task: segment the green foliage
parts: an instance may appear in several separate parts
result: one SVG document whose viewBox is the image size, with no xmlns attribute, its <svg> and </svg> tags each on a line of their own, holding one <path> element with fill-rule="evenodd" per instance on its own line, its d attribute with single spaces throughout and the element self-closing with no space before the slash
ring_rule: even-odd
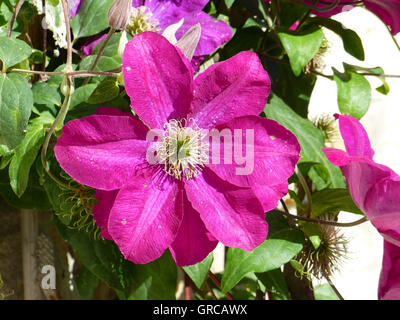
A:
<svg viewBox="0 0 400 320">
<path fill-rule="evenodd" d="M 194 265 L 190 266 L 182 267 L 185 272 L 192 280 L 199 289 L 201 289 L 208 276 L 209 271 L 212 263 L 213 261 L 213 253 L 210 253 L 204 260 Z"/>
<path fill-rule="evenodd" d="M 283 221 L 279 221 L 274 223 L 269 224 L 269 234 L 266 241 L 250 252 L 235 248 L 229 248 L 227 253 L 225 269 L 221 283 L 223 293 L 231 290 L 243 277 L 250 272 L 262 273 L 276 269 L 288 262 L 302 249 L 304 241 L 304 236 L 302 232 L 298 230 L 289 228 L 289 226 L 282 227 Z M 277 220 L 281 214 L 277 212 L 270 212 L 267 216 L 267 220 L 272 219 Z"/>
</svg>

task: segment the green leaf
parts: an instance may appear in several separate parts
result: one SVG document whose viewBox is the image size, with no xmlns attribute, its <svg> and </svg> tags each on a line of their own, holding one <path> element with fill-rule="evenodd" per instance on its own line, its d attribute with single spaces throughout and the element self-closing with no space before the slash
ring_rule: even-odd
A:
<svg viewBox="0 0 400 320">
<path fill-rule="evenodd" d="M 368 68 L 352 65 L 345 63 L 343 63 L 345 70 L 351 70 L 356 72 L 360 71 L 362 72 L 371 73 L 379 75 L 385 73 L 384 70 L 380 67 Z M 385 77 L 381 76 L 376 77 L 379 78 L 382 82 L 382 86 L 376 88 L 377 91 L 385 95 L 389 94 L 390 89 Z"/>
<path fill-rule="evenodd" d="M 76 282 L 76 283 L 80 296 L 85 299 L 88 300 L 92 299 L 94 295 L 99 283 L 99 279 L 91 272 L 85 267 L 83 266 L 80 271 L 77 277 Z"/>
<path fill-rule="evenodd" d="M 10 185 L 9 178 L 7 170 L 0 170 L 0 194 L 7 203 L 12 206 L 19 209 L 33 210 L 46 211 L 52 210 L 52 207 L 48 200 L 45 190 L 39 185 L 39 177 L 35 170 L 31 170 L 29 179 L 29 183 L 24 194 L 20 198 L 16 196 Z"/>
<path fill-rule="evenodd" d="M 304 238 L 303 232 L 295 229 L 284 229 L 271 234 L 270 234 L 265 242 L 250 252 L 242 250 L 238 248 L 229 248 L 227 253 L 225 269 L 221 283 L 223 292 L 227 292 L 233 288 L 247 273 L 252 272 L 261 273 L 276 269 L 288 262 L 303 248 Z"/>
<path fill-rule="evenodd" d="M 134 265 L 133 270 L 133 275 L 134 279 L 133 281 L 134 289 L 127 298 L 133 300 L 174 300 L 175 296 L 177 279 L 177 267 L 169 251 L 166 251 L 161 258 L 144 265 Z"/>
<path fill-rule="evenodd" d="M 96 66 L 95 71 L 105 71 L 115 69 L 121 66 L 122 62 L 122 61 L 121 57 L 113 57 L 101 56 Z M 92 67 L 94 60 L 95 62 L 96 56 L 92 55 L 85 58 L 80 62 L 79 69 L 82 70 L 90 70 Z M 92 77 L 92 81 L 97 82 L 103 81 L 106 77 L 105 76 L 101 76 L 99 77 Z"/>
<path fill-rule="evenodd" d="M 194 265 L 190 266 L 183 267 L 183 269 L 199 289 L 201 289 L 208 276 L 208 273 L 212 264 L 213 260 L 213 253 L 210 253 L 204 260 Z"/>
<path fill-rule="evenodd" d="M 337 86 L 337 97 L 338 101 L 339 109 L 342 114 L 347 114 L 353 116 L 359 120 L 365 115 L 369 108 L 371 100 L 371 85 L 365 77 L 355 72 L 349 70 L 344 73 L 340 73 L 339 71 L 334 68 L 332 68 L 334 72 L 334 78 L 336 82 Z"/>
<path fill-rule="evenodd" d="M 286 52 L 288 55 L 290 63 L 293 72 L 297 77 L 301 74 L 303 69 L 313 58 L 320 48 L 324 37 L 322 30 L 318 28 L 309 28 L 311 29 L 303 30 L 300 32 L 289 31 L 283 32 L 278 32 L 278 35 Z"/>
<path fill-rule="evenodd" d="M 72 96 L 71 101 L 70 107 L 70 111 L 74 109 L 74 107 L 75 107 L 84 102 L 88 99 L 96 88 L 98 84 L 93 84 L 89 83 L 89 84 L 83 86 L 76 89 L 75 90 Z"/>
<path fill-rule="evenodd" d="M 24 137 L 30 115 L 33 105 L 33 101 L 32 92 L 26 79 L 19 75 L 14 73 L 10 74 L 0 74 L 0 146 L 4 145 L 11 150 L 18 146 Z"/>
<path fill-rule="evenodd" d="M 280 98 L 273 96 L 265 107 L 264 112 L 268 118 L 275 120 L 293 133 L 297 138 L 301 146 L 301 162 L 317 162 L 326 167 L 330 177 L 331 183 L 331 187 L 336 188 L 341 188 L 345 186 L 342 174 L 339 168 L 334 166 L 327 158 L 322 151 L 324 144 L 324 137 L 323 132 L 315 127 L 310 120 L 302 118 L 288 107 Z"/>
<path fill-rule="evenodd" d="M 44 82 L 36 82 L 32 87 L 33 97 L 35 105 L 36 104 L 53 105 L 60 106 L 61 104 L 61 96 L 57 89 L 57 87 L 48 85 L 48 83 Z"/>
<path fill-rule="evenodd" d="M 64 225 L 60 220 L 56 218 L 55 221 L 56 226 L 60 234 L 72 247 L 84 266 L 97 277 L 104 281 L 108 286 L 122 292 L 128 292 L 132 284 L 133 270 L 133 263 L 124 259 L 118 248 L 113 242 L 106 240 L 92 240 L 87 233 L 73 229 L 71 229 Z"/>
<path fill-rule="evenodd" d="M 86 102 L 90 104 L 100 104 L 111 100 L 115 98 L 119 95 L 120 91 L 118 84 L 115 80 L 111 79 L 107 79 L 103 81 L 102 81 L 92 93 Z"/>
<path fill-rule="evenodd" d="M 31 55 L 32 51 L 31 47 L 23 41 L 18 39 L 13 38 L 9 38 L 5 36 L 0 36 L 0 59 L 5 63 L 6 67 L 11 67 L 20 62 L 26 59 Z"/>
<path fill-rule="evenodd" d="M 326 189 L 324 190 L 318 191 L 312 194 L 312 217 L 317 217 L 324 213 L 329 212 L 333 212 L 344 211 L 363 215 L 363 213 L 357 206 L 354 202 L 350 194 L 348 189 Z"/>
<path fill-rule="evenodd" d="M 339 298 L 331 287 L 328 283 L 324 283 L 326 284 L 321 284 L 314 287 L 314 292 L 315 300 L 340 300 Z"/>
<path fill-rule="evenodd" d="M 348 29 L 339 22 L 335 20 L 326 18 L 319 17 L 309 18 L 310 23 L 315 23 L 319 25 L 327 28 L 334 32 L 341 37 L 345 51 L 359 60 L 364 61 L 365 55 L 363 46 L 362 41 L 355 31 Z"/>
<path fill-rule="evenodd" d="M 291 300 L 291 296 L 284 277 L 282 272 L 279 268 L 267 272 L 261 273 L 256 273 L 256 277 L 261 281 L 265 288 L 273 294 L 275 300 Z"/>
<path fill-rule="evenodd" d="M 9 170 L 10 182 L 12 188 L 17 196 L 21 197 L 25 191 L 28 184 L 29 175 L 30 169 L 35 160 L 37 156 L 38 152 L 42 145 L 45 137 L 45 131 L 43 126 L 39 126 L 28 126 L 28 131 L 25 137 L 22 141 L 20 145 L 16 149 L 15 154 L 10 164 Z"/>
<path fill-rule="evenodd" d="M 224 0 L 225 2 L 225 4 L 228 9 L 231 8 L 235 1 L 236 0 Z"/>
<path fill-rule="evenodd" d="M 87 0 L 82 3 L 78 13 L 71 21 L 71 26 L 75 40 L 79 38 L 91 36 L 96 34 L 108 28 L 108 20 L 107 15 L 109 9 L 114 0 Z"/>
</svg>

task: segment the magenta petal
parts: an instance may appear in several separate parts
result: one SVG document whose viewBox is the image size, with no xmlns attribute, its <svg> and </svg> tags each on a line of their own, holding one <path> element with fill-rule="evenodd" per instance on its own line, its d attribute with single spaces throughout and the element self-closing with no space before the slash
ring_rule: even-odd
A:
<svg viewBox="0 0 400 320">
<path fill-rule="evenodd" d="M 300 146 L 296 137 L 289 131 L 275 121 L 255 116 L 239 117 L 231 121 L 216 128 L 220 133 L 226 131 L 231 133 L 232 139 L 221 139 L 220 148 L 220 157 L 215 157 L 213 148 L 215 144 L 218 150 L 219 139 L 213 142 L 211 148 L 211 158 L 209 166 L 219 177 L 233 184 L 244 187 L 259 185 L 276 185 L 285 182 L 293 174 L 295 166 L 299 159 Z M 227 154 L 224 153 L 224 148 L 227 148 Z"/>
<path fill-rule="evenodd" d="M 254 193 L 250 188 L 241 188 L 228 183 L 220 179 L 213 173 L 209 169 L 205 168 L 202 174 L 193 179 L 188 180 L 185 185 L 187 196 L 193 207 L 198 212 L 206 227 L 213 235 L 217 239 L 227 246 L 232 247 L 238 247 L 244 250 L 250 251 L 265 241 L 268 233 L 268 225 L 265 219 L 265 215 L 261 205 Z"/>
<path fill-rule="evenodd" d="M 367 133 L 359 121 L 355 118 L 351 116 L 347 115 L 340 115 L 336 114 L 335 117 L 339 119 L 339 125 L 341 134 L 345 144 L 346 149 L 349 155 L 354 157 L 365 158 L 372 160 L 374 153 L 369 140 Z"/>
<path fill-rule="evenodd" d="M 328 159 L 333 165 L 338 166 L 342 166 L 347 164 L 351 161 L 351 157 L 344 151 L 339 149 L 331 148 L 323 148 L 322 150 L 325 154 Z"/>
<path fill-rule="evenodd" d="M 88 41 L 81 47 L 83 52 L 86 56 L 92 55 L 93 52 L 96 47 L 101 41 L 107 37 L 107 34 L 104 34 L 100 36 L 95 35 L 97 36 L 90 37 Z"/>
<path fill-rule="evenodd" d="M 189 111 L 192 99 L 193 83 L 193 71 L 189 61 L 180 53 L 179 49 L 169 43 L 167 39 L 160 35 L 153 32 L 145 32 L 135 36 L 132 40 L 127 43 L 123 56 L 123 72 L 126 90 L 131 99 L 131 105 L 134 110 L 143 121 L 153 129 L 160 128 L 169 120 L 185 117 Z"/>
<path fill-rule="evenodd" d="M 378 299 L 383 300 L 400 300 L 400 247 L 394 245 L 384 240 L 384 252 L 383 259 L 382 268 L 380 276 L 378 294 Z"/>
<path fill-rule="evenodd" d="M 149 8 L 152 13 L 154 18 L 158 20 L 162 29 L 163 29 L 172 24 L 176 23 L 185 17 L 194 13 L 201 11 L 210 0 L 151 0 L 145 0 L 145 6 Z"/>
<path fill-rule="evenodd" d="M 153 182 L 148 178 L 138 177 L 133 180 L 131 185 L 124 186 L 119 192 L 112 208 L 109 219 L 108 228 L 111 235 L 126 259 L 138 264 L 144 264 L 156 259 L 162 255 L 165 250 L 174 241 L 183 217 L 181 202 L 176 200 L 182 197 L 182 191 L 177 183 L 166 180 L 161 184 Z"/>
<path fill-rule="evenodd" d="M 365 203 L 368 192 L 378 183 L 384 179 L 390 177 L 391 172 L 380 167 L 376 165 L 373 162 L 359 161 L 354 160 L 348 164 L 340 168 L 347 180 L 348 188 L 355 203 L 363 212 L 367 214 Z"/>
<path fill-rule="evenodd" d="M 232 30 L 228 24 L 223 21 L 217 20 L 213 17 L 202 11 L 201 11 L 189 16 L 185 16 L 183 26 L 177 31 L 177 39 L 180 39 L 190 28 L 200 22 L 201 28 L 201 37 L 195 52 L 194 56 L 199 56 L 208 55 L 215 51 L 218 47 L 224 44 L 229 41 L 232 37 Z"/>
<path fill-rule="evenodd" d="M 264 212 L 267 212 L 276 208 L 280 199 L 285 196 L 288 192 L 288 183 L 283 183 L 283 184 L 272 186 L 267 186 L 263 185 L 253 186 L 252 189 L 262 205 Z"/>
<path fill-rule="evenodd" d="M 400 32 L 400 0 L 364 0 L 364 4 L 367 9 L 374 13 L 379 17 L 380 17 L 383 22 L 388 25 L 391 29 L 392 34 L 395 35 Z"/>
<path fill-rule="evenodd" d="M 98 202 L 93 208 L 93 217 L 97 225 L 101 230 L 101 235 L 104 239 L 113 240 L 111 236 L 108 231 L 108 223 L 110 212 L 114 204 L 116 197 L 118 193 L 118 190 L 108 191 L 96 190 L 95 197 Z"/>
<path fill-rule="evenodd" d="M 229 121 L 236 117 L 251 115 L 259 115 L 264 108 L 269 94 L 271 84 L 267 73 L 264 69 L 257 55 L 253 52 L 249 51 L 244 51 L 225 61 L 214 64 L 205 71 L 197 76 L 195 80 L 195 97 L 192 104 L 193 112 L 192 117 L 196 119 L 198 126 L 205 129 L 209 129 Z"/>
<path fill-rule="evenodd" d="M 97 189 L 110 190 L 118 189 L 123 185 L 130 181 L 141 168 L 147 163 L 146 154 L 149 144 L 150 143 L 144 140 L 146 133 L 143 129 L 142 125 L 138 125 L 137 120 L 130 117 L 93 115 L 80 119 L 72 120 L 65 125 L 61 136 L 58 140 L 54 149 L 57 160 L 63 169 L 74 179 L 80 183 Z"/>
<path fill-rule="evenodd" d="M 171 244 L 170 249 L 172 255 L 178 266 L 186 266 L 195 264 L 205 259 L 212 250 L 214 250 L 218 243 L 214 236 L 208 231 L 200 217 L 199 213 L 195 211 L 185 195 L 184 197 L 183 208 L 183 219 L 177 235 L 175 241 Z"/>
<path fill-rule="evenodd" d="M 365 211 L 372 224 L 385 236 L 385 239 L 395 244 L 400 245 L 400 181 L 394 181 L 388 178 L 374 185 L 374 187 L 368 192 L 364 206 L 365 207 Z"/>
</svg>

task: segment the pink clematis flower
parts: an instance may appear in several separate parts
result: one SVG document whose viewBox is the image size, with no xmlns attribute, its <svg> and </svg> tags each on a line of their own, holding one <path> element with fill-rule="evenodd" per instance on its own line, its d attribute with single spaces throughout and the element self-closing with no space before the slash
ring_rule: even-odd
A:
<svg viewBox="0 0 400 320">
<path fill-rule="evenodd" d="M 258 116 L 264 107 L 270 90 L 270 81 L 256 54 L 250 51 L 243 52 L 226 61 L 214 64 L 193 80 L 193 70 L 187 58 L 163 36 L 153 32 L 145 32 L 136 36 L 127 44 L 123 57 L 123 70 L 126 92 L 130 97 L 136 117 L 111 108 L 101 108 L 96 115 L 70 121 L 65 126 L 55 148 L 55 155 L 62 168 L 78 182 L 97 189 L 96 197 L 99 201 L 93 212 L 96 222 L 102 230 L 102 237 L 115 241 L 126 258 L 140 265 L 158 258 L 168 247 L 178 265 L 191 265 L 201 261 L 213 250 L 219 241 L 228 246 L 252 250 L 266 240 L 268 229 L 264 212 L 275 208 L 280 198 L 287 193 L 288 181 L 299 158 L 300 146 L 295 136 L 276 122 Z M 234 150 L 253 157 L 254 168 L 245 175 L 237 175 L 237 170 L 244 169 L 245 163 L 238 161 L 216 163 L 216 157 L 207 158 L 211 150 L 219 150 L 224 157 L 232 148 L 232 142 L 224 138 L 220 144 L 204 136 L 205 131 L 214 129 L 218 132 L 232 133 L 242 143 Z M 158 158 L 164 161 L 155 163 L 149 160 L 149 150 L 155 151 Z M 158 140 L 147 139 L 156 128 L 161 134 Z M 253 136 L 248 136 L 246 131 L 253 132 Z"/>
<path fill-rule="evenodd" d="M 366 132 L 358 120 L 351 116 L 343 115 L 335 115 L 339 120 L 340 129 L 345 145 L 347 152 L 340 150 L 331 148 L 327 148 L 323 150 L 330 161 L 335 165 L 340 167 L 347 181 L 348 187 L 354 201 L 361 210 L 367 215 L 371 222 L 378 230 L 386 240 L 396 245 L 400 245 L 400 178 L 394 171 L 387 167 L 373 161 L 374 152 L 371 146 Z"/>
<path fill-rule="evenodd" d="M 384 241 L 384 253 L 381 273 L 379 281 L 378 299 L 383 300 L 400 300 L 400 247 L 395 245 L 387 241 Z"/>
<path fill-rule="evenodd" d="M 384 23 L 390 27 L 393 35 L 395 35 L 400 32 L 400 0 L 363 0 L 365 8 L 377 15 Z M 326 0 L 315 5 L 323 11 L 318 11 L 314 10 L 313 13 L 318 16 L 325 17 L 330 17 L 341 12 L 350 10 L 356 6 L 351 4 L 355 2 L 352 0 L 340 0 L 338 5 L 331 9 L 330 8 L 334 3 L 335 5 L 335 0 Z M 311 6 L 314 2 L 310 0 L 306 2 L 308 2 Z M 271 0 L 266 0 L 264 1 L 271 2 Z"/>
</svg>

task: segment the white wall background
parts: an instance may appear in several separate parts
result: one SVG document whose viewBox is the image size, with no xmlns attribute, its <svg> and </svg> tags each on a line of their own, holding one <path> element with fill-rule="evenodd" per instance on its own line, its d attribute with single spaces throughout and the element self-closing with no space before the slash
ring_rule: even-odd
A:
<svg viewBox="0 0 400 320">
<path fill-rule="evenodd" d="M 382 66 L 386 74 L 395 74 L 400 75 L 400 54 L 385 26 L 377 17 L 368 11 L 361 8 L 356 9 L 338 14 L 334 18 L 342 23 L 347 27 L 357 32 L 363 41 L 366 57 L 365 61 L 361 62 L 346 53 L 343 48 L 341 39 L 327 29 L 325 34 L 330 43 L 331 48 L 324 58 L 326 66 L 323 73 L 332 74 L 331 65 L 342 71 L 342 62 L 368 67 Z M 377 289 L 382 260 L 383 246 L 382 238 L 373 226 L 368 222 L 359 226 L 350 228 L 342 228 L 346 237 L 350 239 L 348 258 L 343 264 L 341 272 L 335 274 L 332 280 L 345 299 L 377 299 Z M 381 85 L 379 79 L 372 77 L 367 77 L 373 87 L 371 107 L 365 117 L 361 120 L 368 133 L 375 152 L 374 160 L 390 167 L 400 174 L 400 141 L 399 137 L 400 105 L 400 78 L 387 78 L 391 91 L 386 97 L 373 89 Z M 319 76 L 310 104 L 310 118 L 322 113 L 333 113 L 338 112 L 336 96 L 336 83 Z M 341 221 L 345 222 L 359 219 L 353 214 L 341 213 Z M 400 35 L 396 35 L 399 42 Z"/>
</svg>

